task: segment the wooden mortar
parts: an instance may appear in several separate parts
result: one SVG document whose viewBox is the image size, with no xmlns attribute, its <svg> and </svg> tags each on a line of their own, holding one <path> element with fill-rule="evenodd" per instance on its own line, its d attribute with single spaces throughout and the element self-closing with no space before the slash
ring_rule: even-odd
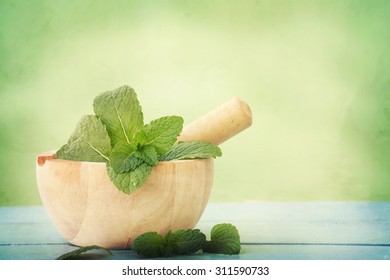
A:
<svg viewBox="0 0 390 280">
<path fill-rule="evenodd" d="M 108 177 L 105 163 L 85 162 L 55 159 L 55 152 L 41 153 L 37 158 L 36 173 L 39 193 L 44 206 L 49 217 L 62 236 L 70 243 L 80 246 L 97 245 L 113 249 L 125 249 L 130 248 L 133 240 L 140 234 L 150 231 L 155 231 L 163 235 L 172 230 L 194 228 L 201 216 L 208 202 L 213 182 L 213 159 L 181 160 L 162 162 L 155 166 L 147 180 L 141 187 L 129 195 L 118 190 Z M 218 107 L 201 118 L 185 127 L 177 141 L 200 140 L 220 144 L 251 125 L 252 115 L 249 106 L 239 99 L 235 98 Z"/>
</svg>

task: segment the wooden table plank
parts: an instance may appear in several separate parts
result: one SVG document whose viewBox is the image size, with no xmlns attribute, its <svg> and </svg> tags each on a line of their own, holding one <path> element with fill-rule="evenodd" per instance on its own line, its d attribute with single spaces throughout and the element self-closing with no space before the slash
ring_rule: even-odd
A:
<svg viewBox="0 0 390 280">
<path fill-rule="evenodd" d="M 386 246 L 372 247 L 374 246 L 314 245 L 280 245 L 276 244 L 268 245 L 247 245 L 243 244 L 240 255 L 205 254 L 199 253 L 188 256 L 177 256 L 168 258 L 171 260 L 263 260 L 358 260 L 385 260 L 390 259 L 390 247 Z M 0 259 L 19 260 L 52 260 L 64 254 L 77 248 L 68 244 L 39 244 L 34 245 L 0 246 Z M 130 250 L 113 250 L 113 257 L 99 251 L 92 251 L 93 254 L 88 256 L 88 259 L 119 260 L 125 260 L 142 259 L 134 252 Z"/>
<path fill-rule="evenodd" d="M 240 255 L 233 256 L 202 254 L 176 258 L 180 259 L 388 259 L 390 255 L 390 203 L 380 202 L 367 203 L 363 202 L 278 202 L 274 203 L 258 202 L 251 203 L 210 203 L 197 226 L 202 232 L 209 233 L 212 226 L 218 223 L 230 222 L 237 226 L 241 235 L 242 251 Z M 38 206 L 29 207 L 0 207 L 0 259 L 53 259 L 64 253 L 75 249 L 60 236 L 48 218 L 43 208 Z M 114 256 L 108 259 L 133 259 L 138 257 L 133 251 L 114 250 Z"/>
<path fill-rule="evenodd" d="M 242 242 L 279 243 L 324 243 L 377 244 L 390 244 L 390 237 L 388 233 L 390 228 L 390 203 L 376 202 L 369 203 L 363 202 L 280 202 L 275 203 L 259 202 L 255 203 L 220 203 L 210 204 L 206 210 L 199 225 L 207 232 L 215 223 L 224 222 L 229 222 L 235 225 L 239 230 Z"/>
</svg>

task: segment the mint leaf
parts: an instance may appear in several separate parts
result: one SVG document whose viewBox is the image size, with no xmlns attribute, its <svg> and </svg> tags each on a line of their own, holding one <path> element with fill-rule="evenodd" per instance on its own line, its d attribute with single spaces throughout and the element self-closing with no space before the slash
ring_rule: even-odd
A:
<svg viewBox="0 0 390 280">
<path fill-rule="evenodd" d="M 140 166 L 143 162 L 142 160 L 136 157 L 135 153 L 135 149 L 129 144 L 122 142 L 118 142 L 114 147 L 112 150 L 110 158 L 110 164 L 116 173 L 124 173 L 128 172 L 133 171 Z"/>
<path fill-rule="evenodd" d="M 164 238 L 156 232 L 148 232 L 143 234 L 142 234 L 136 238 L 133 242 L 132 246 L 132 250 L 136 251 L 137 253 L 138 254 L 144 257 L 151 258 L 156 257 L 160 257 L 165 255 L 165 251 Z"/>
<path fill-rule="evenodd" d="M 171 250 L 174 254 L 181 255 L 188 255 L 196 252 L 200 250 L 206 240 L 206 236 L 197 229 L 192 230 L 191 228 L 186 230 L 179 230 L 175 232 L 171 232 L 171 231 L 166 234 L 165 239 L 166 246 L 170 248 L 169 251 Z"/>
<path fill-rule="evenodd" d="M 77 249 L 62 255 L 55 259 L 58 260 L 69 260 L 76 259 L 80 258 L 81 254 L 85 253 L 88 251 L 98 249 L 98 250 L 102 250 L 106 252 L 110 255 L 112 255 L 112 253 L 111 251 L 107 249 L 96 245 L 91 245 L 93 246 L 80 247 L 82 248 Z"/>
<path fill-rule="evenodd" d="M 213 227 L 211 231 L 211 241 L 206 241 L 202 249 L 205 252 L 211 253 L 234 254 L 239 254 L 241 248 L 240 241 L 240 237 L 236 227 L 231 224 L 225 224 L 218 224 Z"/>
<path fill-rule="evenodd" d="M 135 152 L 132 152 L 127 158 L 122 161 L 119 168 L 117 173 L 124 173 L 131 172 L 137 169 L 140 165 L 144 163 L 141 159 L 137 158 Z"/>
<path fill-rule="evenodd" d="M 131 144 L 134 136 L 143 126 L 143 113 L 135 92 L 131 87 L 125 85 L 116 89 L 101 94 L 94 99 L 93 105 L 96 116 L 106 125 L 108 133 L 111 139 L 112 146 L 115 146 L 119 142 L 123 142 Z"/>
<path fill-rule="evenodd" d="M 188 142 L 180 142 L 172 146 L 172 148 L 166 153 L 160 157 L 160 161 L 180 160 L 187 159 L 191 159 L 208 158 L 212 157 L 214 158 L 222 155 L 220 148 L 216 145 L 212 143 L 200 141 L 192 141 Z"/>
<path fill-rule="evenodd" d="M 107 161 L 111 150 L 111 145 L 109 136 L 103 123 L 96 117 L 92 115 L 88 115 L 81 118 L 76 127 L 73 133 L 66 144 L 59 149 L 56 154 L 56 158 L 61 159 L 81 161 L 102 162 Z"/>
<path fill-rule="evenodd" d="M 154 166 L 158 164 L 158 155 L 156 150 L 153 146 L 149 145 L 142 146 L 140 145 L 136 152 L 134 153 L 135 157 L 152 166 Z"/>
<path fill-rule="evenodd" d="M 176 141 L 177 138 L 181 132 L 183 127 L 183 119 L 178 116 L 167 116 L 152 121 L 148 124 L 143 127 L 137 134 L 135 138 L 135 142 L 143 146 L 150 145 L 154 147 L 159 155 L 166 153 Z"/>
<path fill-rule="evenodd" d="M 165 257 L 169 256 L 173 254 L 180 255 L 188 255 L 199 251 L 202 247 L 206 239 L 205 235 L 201 233 L 199 229 L 189 229 L 185 230 L 179 230 L 175 232 L 170 231 L 163 237 L 155 232 L 148 232 L 140 235 L 133 241 L 132 250 L 136 251 L 140 255 L 144 257 Z"/>
<path fill-rule="evenodd" d="M 145 163 L 141 163 L 137 168 L 132 171 L 124 173 L 116 173 L 111 165 L 107 162 L 107 171 L 110 179 L 118 189 L 122 191 L 127 194 L 129 194 L 138 188 L 146 181 L 152 170 L 152 166 Z"/>
<path fill-rule="evenodd" d="M 142 234 L 135 239 L 133 243 L 132 249 L 140 255 L 144 257 L 166 257 L 173 254 L 180 255 L 187 255 L 192 254 L 202 249 L 202 252 L 228 254 L 239 254 L 241 248 L 240 241 L 240 237 L 236 227 L 231 224 L 218 224 L 213 227 L 211 231 L 211 241 L 206 241 L 205 235 L 198 229 L 177 230 L 176 232 L 169 231 L 164 237 L 161 236 L 155 232 L 149 232 Z"/>
</svg>

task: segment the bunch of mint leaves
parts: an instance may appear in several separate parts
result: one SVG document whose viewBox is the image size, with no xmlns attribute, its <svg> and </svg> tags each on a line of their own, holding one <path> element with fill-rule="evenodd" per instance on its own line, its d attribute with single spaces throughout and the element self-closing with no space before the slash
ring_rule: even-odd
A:
<svg viewBox="0 0 390 280">
<path fill-rule="evenodd" d="M 206 240 L 206 236 L 198 229 L 189 229 L 185 230 L 169 231 L 164 237 L 156 232 L 147 232 L 140 235 L 133 241 L 132 248 L 139 255 L 145 258 L 168 257 L 176 255 L 189 255 L 197 252 L 201 250 L 205 253 L 231 254 L 239 254 L 241 249 L 240 238 L 237 228 L 233 225 L 228 223 L 216 224 L 212 229 L 211 232 L 210 240 Z M 111 255 L 112 255 L 111 251 L 99 246 L 94 245 L 83 247 L 60 256 L 57 260 L 81 259 L 81 255 L 91 250 L 101 249 Z"/>
<path fill-rule="evenodd" d="M 56 159 L 97 162 L 106 162 L 108 175 L 117 188 L 127 194 L 131 193 L 144 183 L 154 167 L 161 161 L 193 159 L 215 158 L 222 155 L 220 148 L 212 143 L 200 141 L 176 142 L 183 128 L 183 119 L 179 116 L 165 116 L 152 121 L 148 124 L 144 124 L 142 109 L 135 92 L 131 87 L 126 85 L 98 95 L 94 100 L 93 107 L 95 115 L 87 115 L 82 117 L 69 139 L 67 144 L 63 145 L 56 153 Z"/>
<path fill-rule="evenodd" d="M 198 229 L 189 229 L 185 230 L 169 231 L 164 237 L 156 232 L 148 232 L 140 235 L 133 241 L 132 250 L 136 251 L 140 256 L 148 258 L 159 257 L 168 257 L 174 255 L 189 255 L 201 250 L 205 253 L 236 254 L 239 254 L 241 248 L 240 241 L 240 237 L 237 228 L 231 224 L 225 223 L 215 225 L 211 231 L 211 240 L 206 240 L 206 236 Z"/>
</svg>

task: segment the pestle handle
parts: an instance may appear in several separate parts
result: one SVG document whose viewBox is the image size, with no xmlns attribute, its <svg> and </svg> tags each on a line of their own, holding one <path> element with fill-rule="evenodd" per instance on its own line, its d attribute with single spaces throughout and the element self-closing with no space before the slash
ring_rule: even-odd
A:
<svg viewBox="0 0 390 280">
<path fill-rule="evenodd" d="M 219 106 L 214 109 L 205 115 L 184 127 L 182 132 L 177 141 L 206 141 L 218 145 L 224 142 L 250 126 L 252 123 L 252 113 L 250 107 L 243 101 L 237 97 L 236 97 Z"/>
</svg>

